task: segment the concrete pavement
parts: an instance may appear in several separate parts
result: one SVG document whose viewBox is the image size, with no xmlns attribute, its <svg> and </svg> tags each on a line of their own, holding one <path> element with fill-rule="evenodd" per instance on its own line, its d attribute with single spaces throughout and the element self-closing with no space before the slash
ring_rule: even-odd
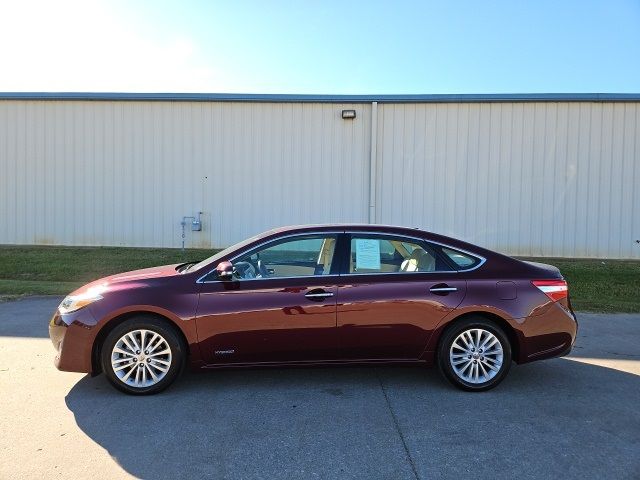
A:
<svg viewBox="0 0 640 480">
<path fill-rule="evenodd" d="M 435 369 L 405 368 L 330 368 L 224 371 L 186 375 L 163 395 L 133 398 L 116 392 L 102 376 L 93 378 L 80 374 L 58 372 L 52 365 L 54 352 L 47 335 L 47 322 L 60 298 L 32 297 L 0 305 L 0 479 L 39 478 L 190 478 L 237 479 L 272 478 L 312 479 L 549 478 L 640 478 L 640 315 L 581 315 L 578 345 L 570 357 L 513 367 L 507 379 L 498 388 L 483 394 L 463 393 L 446 384 Z"/>
</svg>

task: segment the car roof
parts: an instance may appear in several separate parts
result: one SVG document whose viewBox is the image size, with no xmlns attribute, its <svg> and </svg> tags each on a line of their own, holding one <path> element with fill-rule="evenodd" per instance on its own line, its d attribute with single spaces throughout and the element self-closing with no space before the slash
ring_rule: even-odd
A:
<svg viewBox="0 0 640 480">
<path fill-rule="evenodd" d="M 326 224 L 313 224 L 285 226 L 273 229 L 258 235 L 256 239 L 263 240 L 272 237 L 285 234 L 291 234 L 336 231 L 341 232 L 345 231 L 350 232 L 361 232 L 387 234 L 394 234 L 406 236 L 411 236 L 442 243 L 455 247 L 456 245 L 460 248 L 471 247 L 477 251 L 480 247 L 457 239 L 437 234 L 417 228 L 399 226 L 375 224 L 351 223 L 328 223 Z"/>
<path fill-rule="evenodd" d="M 357 231 L 370 233 L 391 234 L 395 234 L 407 236 L 412 236 L 455 248 L 485 257 L 500 254 L 477 245 L 455 238 L 412 227 L 377 224 L 353 223 L 328 223 L 324 224 L 316 224 L 294 225 L 279 227 L 268 231 L 258 235 L 254 240 L 258 241 L 263 241 L 279 235 L 311 232 L 342 231 Z"/>
<path fill-rule="evenodd" d="M 415 234 L 426 234 L 431 233 L 417 228 L 389 225 L 358 223 L 327 223 L 323 224 L 311 224 L 284 226 L 273 229 L 264 234 L 285 233 L 290 233 L 310 231 L 323 231 L 334 230 L 343 231 L 347 230 L 352 231 L 366 231 L 386 233 L 390 232 L 405 233 L 412 232 Z"/>
</svg>

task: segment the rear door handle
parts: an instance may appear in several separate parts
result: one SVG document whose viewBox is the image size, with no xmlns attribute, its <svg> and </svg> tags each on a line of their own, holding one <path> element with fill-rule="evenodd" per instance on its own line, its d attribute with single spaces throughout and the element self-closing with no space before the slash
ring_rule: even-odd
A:
<svg viewBox="0 0 640 480">
<path fill-rule="evenodd" d="M 436 284 L 429 289 L 431 293 L 438 295 L 447 295 L 452 292 L 456 292 L 458 290 L 456 287 L 452 287 L 446 284 Z"/>
<path fill-rule="evenodd" d="M 305 294 L 305 297 L 311 300 L 316 301 L 322 301 L 326 298 L 335 296 L 334 295 L 334 293 L 325 291 L 326 290 L 320 289 L 314 289 Z"/>
</svg>

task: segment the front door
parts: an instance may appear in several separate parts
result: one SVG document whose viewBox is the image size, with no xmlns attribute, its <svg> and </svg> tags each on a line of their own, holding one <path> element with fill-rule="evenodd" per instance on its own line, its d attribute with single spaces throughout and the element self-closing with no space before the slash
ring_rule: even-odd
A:
<svg viewBox="0 0 640 480">
<path fill-rule="evenodd" d="M 409 360 L 418 359 L 425 348 L 432 332 L 442 319 L 462 302 L 466 288 L 466 282 L 457 278 L 459 276 L 434 248 L 420 240 L 384 235 L 352 234 L 350 241 L 350 252 L 344 274 L 340 278 L 337 302 L 339 355 L 341 359 L 379 360 L 386 359 Z"/>
<path fill-rule="evenodd" d="M 208 364 L 304 362 L 334 359 L 336 354 L 336 285 L 338 276 L 332 261 L 336 243 L 336 234 L 297 236 L 274 241 L 244 253 L 232 260 L 235 272 L 233 280 L 223 281 L 212 279 L 202 284 L 196 321 L 201 350 Z"/>
</svg>

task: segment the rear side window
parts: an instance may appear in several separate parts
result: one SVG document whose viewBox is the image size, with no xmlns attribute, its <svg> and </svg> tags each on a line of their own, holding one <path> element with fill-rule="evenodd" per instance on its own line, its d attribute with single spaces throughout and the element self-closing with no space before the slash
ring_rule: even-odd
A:
<svg viewBox="0 0 640 480">
<path fill-rule="evenodd" d="M 349 273 L 355 274 L 372 273 L 414 273 L 444 271 L 451 271 L 451 267 L 441 257 L 430 244 L 423 242 L 402 237 L 367 235 L 353 235 L 351 240 Z"/>
<path fill-rule="evenodd" d="M 483 261 L 479 258 L 469 254 L 445 247 L 443 247 L 442 252 L 457 266 L 458 270 L 468 270 L 476 267 Z"/>
</svg>

